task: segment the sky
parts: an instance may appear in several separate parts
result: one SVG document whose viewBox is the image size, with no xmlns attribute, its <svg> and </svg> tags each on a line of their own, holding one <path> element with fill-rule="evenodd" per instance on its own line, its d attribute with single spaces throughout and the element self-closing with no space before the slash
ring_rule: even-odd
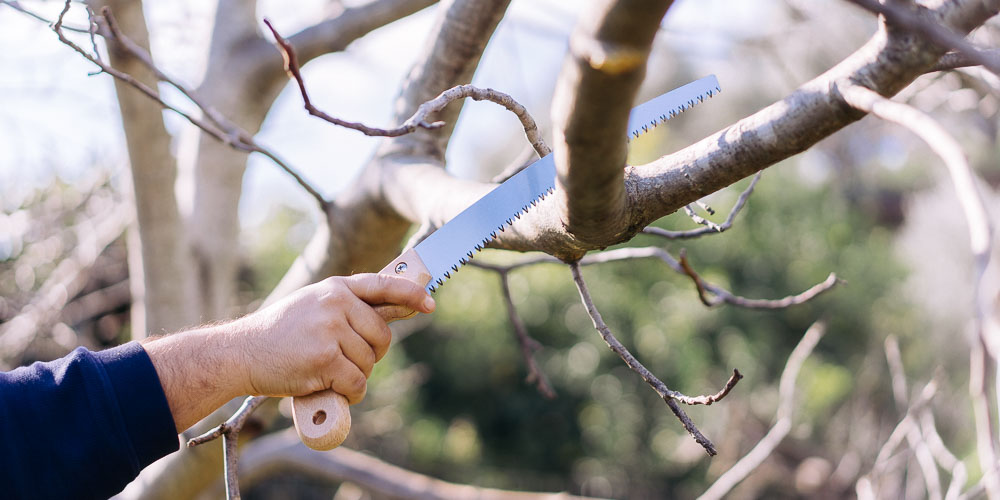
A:
<svg viewBox="0 0 1000 500">
<path fill-rule="evenodd" d="M 108 75 L 90 76 L 95 67 L 58 41 L 47 25 L 0 5 L 0 92 L 0 197 L 0 208 L 12 210 L 27 187 L 44 184 L 55 175 L 69 181 L 87 176 L 96 164 L 120 170 L 127 163 L 112 83 Z M 345 52 L 321 57 L 302 68 L 309 87 L 316 105 L 336 116 L 377 126 L 389 126 L 390 107 L 402 78 L 417 55 L 435 15 L 433 7 L 361 38 Z M 527 107 L 546 131 L 548 122 L 547 107 L 566 48 L 566 40 L 576 16 L 589 2 L 563 2 L 556 0 L 515 0 L 490 43 L 473 83 L 505 91 Z M 337 128 L 309 116 L 302 108 L 297 89 L 288 86 L 275 103 L 257 138 L 285 159 L 330 197 L 335 197 L 371 155 L 378 141 L 353 131 Z M 695 66 L 702 65 L 710 73 L 712 61 L 723 58 L 734 38 L 758 35 L 767 23 L 760 23 L 767 1 L 683 0 L 675 3 L 664 22 L 666 43 L 684 48 L 675 50 Z M 147 2 L 146 10 L 156 62 L 169 74 L 193 86 L 202 78 L 214 11 L 211 3 L 188 0 L 177 2 Z M 476 176 L 477 159 L 487 157 L 495 162 L 512 161 L 525 146 L 516 119 L 496 105 L 467 102 L 448 153 L 449 168 L 458 176 Z M 308 211 L 313 203 L 290 179 L 263 157 L 250 157 L 240 215 L 247 226 L 260 222 L 277 202 Z M 297 9 L 283 8 L 281 0 L 260 0 L 259 15 L 271 17 L 283 34 L 294 33 L 323 14 L 327 0 L 296 0 Z M 54 19 L 62 2 L 23 0 L 21 5 Z M 189 128 L 181 118 L 168 112 L 164 115 L 169 130 L 181 138 Z M 182 171 L 178 194 L 184 207 L 189 197 L 184 185 L 189 180 Z M 67 18 L 79 26 L 86 20 L 79 7 Z M 161 91 L 172 102 L 182 102 L 171 89 L 161 86 Z M 699 41 L 696 49 L 689 48 L 695 35 Z M 86 36 L 79 42 L 89 47 Z"/>
</svg>

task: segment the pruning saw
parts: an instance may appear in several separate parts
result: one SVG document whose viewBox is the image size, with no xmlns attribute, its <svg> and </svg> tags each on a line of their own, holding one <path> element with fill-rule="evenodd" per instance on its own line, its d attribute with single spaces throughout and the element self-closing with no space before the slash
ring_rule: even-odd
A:
<svg viewBox="0 0 1000 500">
<path fill-rule="evenodd" d="M 528 166 L 495 188 L 434 232 L 414 247 L 404 252 L 386 266 L 380 273 L 398 275 L 424 286 L 432 293 L 503 230 L 555 189 L 556 171 L 553 154 L 549 154 Z M 351 419 L 346 398 L 330 389 L 293 398 L 293 419 L 302 443 L 316 450 L 329 450 L 340 445 L 350 432 Z M 715 75 L 709 75 L 659 96 L 636 107 L 630 113 L 627 139 L 631 140 L 721 91 Z M 400 306 L 380 305 L 375 307 L 388 322 L 417 314 Z"/>
</svg>

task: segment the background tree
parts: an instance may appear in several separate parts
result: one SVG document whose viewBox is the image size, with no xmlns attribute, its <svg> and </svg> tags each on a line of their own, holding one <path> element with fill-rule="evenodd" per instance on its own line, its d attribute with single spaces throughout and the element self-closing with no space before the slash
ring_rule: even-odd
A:
<svg viewBox="0 0 1000 500">
<path fill-rule="evenodd" d="M 553 97 L 551 141 L 559 170 L 559 189 L 491 245 L 499 250 L 538 250 L 569 263 L 585 304 L 577 303 L 567 274 L 554 267 L 522 272 L 525 263 L 501 256 L 482 268 L 500 276 L 502 286 L 468 270 L 442 290 L 442 311 L 414 339 L 403 342 L 383 364 L 353 440 L 384 459 L 450 480 L 506 488 L 572 491 L 597 496 L 692 495 L 730 466 L 768 427 L 776 405 L 779 418 L 761 445 L 773 459 L 741 485 L 749 495 L 818 492 L 894 495 L 920 488 L 932 496 L 967 490 L 967 478 L 993 497 L 996 493 L 993 377 L 991 233 L 969 170 L 942 129 L 915 129 L 946 157 L 961 203 L 950 208 L 968 220 L 975 260 L 968 317 L 976 318 L 971 344 L 973 418 L 953 410 L 948 419 L 956 454 L 943 447 L 927 404 L 935 384 L 911 399 L 894 343 L 885 344 L 894 384 L 881 384 L 872 352 L 891 331 L 912 342 L 911 364 L 953 366 L 970 352 L 914 334 L 923 322 L 897 287 L 903 273 L 887 249 L 896 234 L 918 238 L 920 224 L 902 219 L 901 194 L 931 183 L 915 146 L 871 123 L 816 144 L 869 112 L 914 126 L 923 122 L 880 98 L 907 88 L 906 100 L 938 99 L 951 104 L 957 131 L 986 130 L 964 149 L 989 152 L 995 137 L 995 76 L 981 71 L 920 76 L 939 65 L 993 64 L 992 53 L 968 47 L 942 27 L 964 34 L 996 15 L 995 2 L 928 2 L 916 8 L 857 2 L 888 17 L 867 43 L 854 42 L 849 33 L 823 33 L 823 40 L 844 36 L 842 43 L 798 49 L 779 35 L 744 41 L 738 52 L 754 56 L 725 69 L 730 75 L 761 74 L 760 60 L 772 61 L 783 80 L 730 78 L 749 101 L 688 119 L 657 144 L 635 144 L 627 167 L 623 124 L 648 72 L 658 87 L 681 81 L 678 61 L 659 55 L 654 40 L 670 2 L 593 1 L 576 22 Z M 88 18 L 107 43 L 107 59 L 94 55 L 87 34 L 69 35 L 60 15 L 54 29 L 108 72 L 135 79 L 115 81 L 129 152 L 138 228 L 129 243 L 133 337 L 234 314 L 240 265 L 237 207 L 247 151 L 276 156 L 253 138 L 285 81 L 280 54 L 258 23 L 253 2 L 219 2 L 204 82 L 193 88 L 155 69 L 139 4 L 126 2 Z M 329 274 L 376 270 L 395 255 L 415 224 L 418 236 L 444 222 L 493 185 L 453 176 L 442 168 L 461 106 L 461 100 L 430 117 L 447 125 L 385 140 L 357 179 L 331 201 L 301 176 L 295 177 L 322 209 L 314 235 L 269 294 L 273 298 Z M 391 123 L 401 123 L 442 91 L 470 81 L 509 1 L 442 2 L 423 51 L 402 85 Z M 613 356 L 603 356 L 597 336 L 582 341 L 591 319 L 614 347 L 610 325 L 646 366 L 671 386 L 715 391 L 734 364 L 758 381 L 732 409 L 698 412 L 694 418 L 712 437 L 741 435 L 728 420 L 749 414 L 759 419 L 744 426 L 746 443 L 728 445 L 711 465 L 670 415 Z M 691 259 L 658 248 L 621 248 L 585 257 L 588 252 L 627 242 L 679 236 L 646 226 L 720 189 L 812 147 L 799 177 L 783 171 L 763 183 L 741 227 L 718 240 L 689 243 Z M 288 37 L 302 64 L 430 3 L 378 0 L 355 7 L 332 8 L 333 17 Z M 366 483 L 346 450 L 319 458 L 305 453 L 286 432 L 252 442 L 244 452 L 247 480 L 272 463 L 289 463 L 356 482 L 384 495 L 405 495 L 386 488 L 409 476 L 393 469 Z M 185 219 L 172 189 L 178 168 L 161 111 L 164 95 L 157 80 L 188 94 L 191 103 L 173 106 L 199 125 L 192 214 Z M 203 465 L 220 447 L 201 446 L 151 467 L 126 495 L 192 497 L 220 473 Z M 24 299 L 12 294 L 2 338 L 17 363 L 36 341 L 23 332 L 48 331 L 60 300 L 38 308 L 47 280 L 16 278 L 23 260 L 12 276 Z M 874 19 L 855 10 L 788 3 L 780 13 L 792 33 L 816 30 L 830 10 L 853 19 Z M 798 304 L 835 284 L 830 269 L 847 278 L 850 288 L 780 314 L 723 309 L 707 315 L 693 301 L 765 308 Z M 812 365 L 801 362 L 819 339 L 820 326 L 791 349 L 822 311 L 836 336 Z M 791 389 L 802 366 L 809 428 L 793 431 Z M 512 367 L 520 356 L 540 392 L 560 394 L 553 404 L 523 390 Z M 500 324 L 505 299 L 519 340 L 503 343 L 488 325 Z M 905 168 L 874 173 L 856 167 L 886 156 L 888 148 Z M 579 265 L 622 259 L 587 277 L 598 289 L 590 299 Z M 761 298 L 809 289 L 786 300 L 748 302 L 714 283 Z M 678 397 L 656 380 L 650 383 L 679 416 Z M 790 93 L 746 118 L 724 125 L 767 102 L 783 85 Z M 665 151 L 722 125 L 722 130 L 670 155 Z M 232 480 L 237 427 L 226 428 Z M 67 288 L 63 303 L 87 291 L 85 284 Z M 727 478 L 746 476 L 751 461 L 741 461 Z M 891 460 L 903 438 L 913 455 Z M 57 345 L 70 346 L 72 336 L 52 330 Z M 773 478 L 795 472 L 795 490 Z M 539 357 L 532 355 L 533 338 L 550 347 Z M 788 435 L 807 444 L 775 449 Z M 780 392 L 771 391 L 790 351 Z M 969 417 L 978 424 L 973 434 L 958 427 Z M 884 406 L 870 402 L 889 393 L 896 403 Z M 661 258 L 655 265 L 636 263 L 642 255 Z M 942 324 L 934 330 L 945 339 L 955 334 Z M 662 222 L 673 229 L 684 222 L 675 216 Z M 44 323 L 26 314 L 48 310 Z M 667 281 L 665 269 L 675 270 L 682 279 Z M 281 246 L 261 255 L 289 255 Z M 24 245 L 10 258 L 32 255 Z M 934 461 L 949 473 L 945 486 Z M 501 400 L 493 389 L 516 392 Z M 489 180 L 500 168 L 477 173 Z M 33 240 L 24 230 L 11 240 Z M 989 28 L 977 36 L 990 44 Z"/>
</svg>

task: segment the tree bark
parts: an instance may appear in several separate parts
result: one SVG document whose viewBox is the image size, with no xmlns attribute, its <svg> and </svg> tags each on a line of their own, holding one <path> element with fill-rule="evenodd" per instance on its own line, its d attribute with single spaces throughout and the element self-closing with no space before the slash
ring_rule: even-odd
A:
<svg viewBox="0 0 1000 500">
<path fill-rule="evenodd" d="M 580 241 L 599 246 L 607 246 L 620 240 L 629 229 L 623 171 L 627 154 L 626 131 L 629 114 L 642 81 L 654 37 L 671 2 L 648 0 L 602 0 L 583 16 L 570 38 L 569 51 L 557 84 L 552 110 L 554 129 L 553 147 L 558 175 L 559 197 L 567 232 Z"/>
<path fill-rule="evenodd" d="M 162 119 L 162 111 L 158 105 L 132 87 L 115 79 L 115 84 L 129 156 L 136 211 L 136 225 L 129 231 L 138 233 L 138 237 L 129 237 L 129 263 L 133 296 L 132 327 L 133 338 L 142 339 L 149 333 L 167 333 L 189 325 L 193 321 L 192 277 L 186 238 L 174 190 L 177 173 L 175 160 L 170 151 L 170 140 Z M 144 49 L 149 50 L 149 38 L 141 3 L 122 0 L 110 0 L 104 3 L 94 2 L 96 8 L 106 4 L 114 12 L 124 32 Z M 147 67 L 111 42 L 108 49 L 112 66 L 133 76 L 150 87 L 156 89 L 156 79 Z"/>
</svg>

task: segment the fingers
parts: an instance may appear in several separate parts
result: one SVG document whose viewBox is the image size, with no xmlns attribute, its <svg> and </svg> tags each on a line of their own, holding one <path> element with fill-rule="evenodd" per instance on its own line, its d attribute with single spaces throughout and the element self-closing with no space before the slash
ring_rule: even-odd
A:
<svg viewBox="0 0 1000 500">
<path fill-rule="evenodd" d="M 356 305 L 349 310 L 347 317 L 350 326 L 360 337 L 354 337 L 363 341 L 372 353 L 375 361 L 380 360 L 387 352 L 391 342 L 392 333 L 386 322 L 372 307 L 358 299 Z M 365 373 L 370 374 L 370 370 Z"/>
<path fill-rule="evenodd" d="M 423 286 L 397 276 L 378 274 L 357 274 L 344 279 L 344 281 L 352 292 L 367 303 L 372 305 L 387 304 L 396 304 L 405 306 L 411 309 L 426 313 L 432 312 L 435 307 L 434 301 L 426 292 Z"/>
<path fill-rule="evenodd" d="M 353 405 L 362 401 L 366 394 L 367 388 L 367 377 L 359 368 L 352 363 L 339 363 L 334 365 L 333 370 L 331 388 L 348 399 L 349 404 Z"/>
</svg>

